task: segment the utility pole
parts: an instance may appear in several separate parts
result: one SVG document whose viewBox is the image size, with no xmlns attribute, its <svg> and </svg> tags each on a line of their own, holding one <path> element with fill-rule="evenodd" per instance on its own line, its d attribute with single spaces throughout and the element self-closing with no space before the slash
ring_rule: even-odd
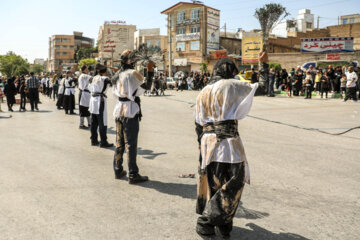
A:
<svg viewBox="0 0 360 240">
<path fill-rule="evenodd" d="M 169 42 L 169 77 L 172 77 L 172 40 L 171 23 L 171 14 L 168 14 L 168 26 Z"/>
<path fill-rule="evenodd" d="M 319 29 L 319 22 L 320 16 L 317 16 L 317 29 Z"/>
<path fill-rule="evenodd" d="M 227 37 L 226 24 L 225 22 L 224 26 L 225 34 L 225 39 Z"/>
</svg>

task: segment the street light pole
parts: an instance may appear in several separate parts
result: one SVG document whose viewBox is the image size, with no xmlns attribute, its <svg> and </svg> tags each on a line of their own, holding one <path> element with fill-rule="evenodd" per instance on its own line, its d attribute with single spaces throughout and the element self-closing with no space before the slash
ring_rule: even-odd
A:
<svg viewBox="0 0 360 240">
<path fill-rule="evenodd" d="M 171 23 L 171 15 L 169 12 L 168 17 L 168 26 L 169 42 L 169 77 L 172 77 L 172 40 Z"/>
</svg>

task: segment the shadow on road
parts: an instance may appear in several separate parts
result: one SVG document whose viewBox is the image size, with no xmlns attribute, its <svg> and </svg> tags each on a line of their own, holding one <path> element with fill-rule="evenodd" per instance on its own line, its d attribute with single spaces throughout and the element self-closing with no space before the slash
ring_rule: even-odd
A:
<svg viewBox="0 0 360 240">
<path fill-rule="evenodd" d="M 235 239 L 240 240 L 244 239 L 249 240 L 309 240 L 309 239 L 297 234 L 289 233 L 274 233 L 263 228 L 257 225 L 252 223 L 245 224 L 252 230 L 241 228 L 234 226 L 231 235 L 231 239 Z"/>
<path fill-rule="evenodd" d="M 266 217 L 267 217 L 271 214 L 265 212 L 255 211 L 257 210 L 248 209 L 242 206 L 242 202 L 240 202 L 239 205 L 237 212 L 235 216 L 235 217 L 239 218 L 250 219 L 260 219 Z"/>
<path fill-rule="evenodd" d="M 147 188 L 151 188 L 162 193 L 172 195 L 178 196 L 189 199 L 196 199 L 196 184 L 191 184 L 171 183 L 167 183 L 156 181 L 151 180 L 151 181 L 141 184 L 139 184 L 139 186 Z"/>
<path fill-rule="evenodd" d="M 144 149 L 138 148 L 137 153 L 142 156 L 146 159 L 148 159 L 152 160 L 156 158 L 158 156 L 168 154 L 164 152 L 160 153 L 155 153 L 151 150 Z"/>
</svg>

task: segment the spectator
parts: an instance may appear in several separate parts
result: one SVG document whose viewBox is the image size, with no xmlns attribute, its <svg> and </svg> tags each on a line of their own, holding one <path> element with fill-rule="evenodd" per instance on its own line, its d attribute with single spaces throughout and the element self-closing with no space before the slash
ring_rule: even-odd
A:
<svg viewBox="0 0 360 240">
<path fill-rule="evenodd" d="M 346 95 L 344 99 L 342 100 L 345 102 L 350 98 L 351 98 L 353 102 L 357 102 L 356 84 L 357 84 L 358 77 L 356 73 L 355 74 L 354 69 L 352 66 L 348 68 L 348 72 L 346 74 L 347 79 L 346 88 Z"/>
<path fill-rule="evenodd" d="M 256 70 L 252 69 L 251 82 L 254 83 L 258 82 L 258 74 L 254 71 Z"/>
<path fill-rule="evenodd" d="M 13 112 L 13 108 L 12 110 L 13 104 L 15 104 L 16 103 L 15 96 L 17 94 L 17 90 L 15 85 L 14 82 L 14 78 L 9 78 L 6 83 L 4 89 L 4 93 L 6 97 L 8 109 L 9 111 Z"/>
<path fill-rule="evenodd" d="M 275 97 L 274 90 L 275 73 L 275 72 L 273 68 L 271 68 L 269 72 L 269 81 L 268 85 L 269 83 L 268 88 L 268 97 Z"/>
</svg>

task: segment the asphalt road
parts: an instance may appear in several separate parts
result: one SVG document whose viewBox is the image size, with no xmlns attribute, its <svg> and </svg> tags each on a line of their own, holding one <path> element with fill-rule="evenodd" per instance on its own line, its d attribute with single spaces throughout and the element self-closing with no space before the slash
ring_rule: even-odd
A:
<svg viewBox="0 0 360 240">
<path fill-rule="evenodd" d="M 66 115 L 56 109 L 54 102 L 42 96 L 41 112 L 11 113 L 0 113 L 0 239 L 199 239 L 194 230 L 197 217 L 195 213 L 196 179 L 178 178 L 180 174 L 196 173 L 199 154 L 194 129 L 194 104 L 197 92 L 182 92 L 168 91 L 166 97 L 141 97 L 144 117 L 141 124 L 138 162 L 141 174 L 148 175 L 152 181 L 138 185 L 129 185 L 126 180 L 115 180 L 112 168 L 113 149 L 108 150 L 90 146 L 90 132 L 78 129 L 79 117 Z M 335 99 L 331 100 L 292 98 L 279 97 L 275 98 L 256 97 L 249 117 L 239 122 L 239 129 L 245 148 L 251 171 L 251 185 L 246 185 L 239 209 L 234 220 L 232 239 L 300 240 L 307 239 L 360 239 L 360 128 L 337 137 L 305 128 L 317 128 L 330 133 L 337 133 L 360 125 L 360 103 L 343 103 Z M 110 121 L 108 132 L 109 143 L 115 141 L 115 123 Z M 111 119 L 115 99 L 110 96 L 108 114 Z"/>
</svg>

